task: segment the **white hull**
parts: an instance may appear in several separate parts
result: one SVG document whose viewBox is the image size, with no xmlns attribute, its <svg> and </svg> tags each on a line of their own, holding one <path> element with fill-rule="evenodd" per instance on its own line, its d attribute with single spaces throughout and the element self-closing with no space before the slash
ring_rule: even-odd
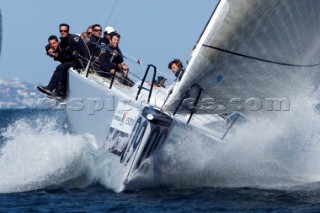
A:
<svg viewBox="0 0 320 213">
<path fill-rule="evenodd" d="M 222 134 L 205 128 L 199 129 L 195 127 L 192 123 L 197 121 L 197 125 L 204 126 L 204 123 L 200 124 L 197 120 L 206 120 L 207 125 L 214 123 L 224 123 L 215 116 L 211 115 L 202 115 L 201 119 L 195 115 L 190 124 L 187 125 L 185 116 L 178 115 L 174 116 L 161 112 L 158 107 L 162 105 L 162 102 L 165 98 L 161 91 L 155 91 L 151 99 L 150 103 L 155 103 L 159 106 L 151 106 L 140 100 L 145 100 L 147 96 L 146 90 L 139 98 L 138 101 L 134 101 L 138 89 L 135 85 L 131 88 L 125 87 L 119 84 L 114 84 L 111 90 L 109 87 L 109 81 L 99 77 L 90 75 L 87 79 L 84 74 L 79 74 L 74 71 L 69 71 L 69 92 L 67 109 L 68 115 L 72 128 L 75 133 L 82 134 L 88 133 L 93 135 L 102 144 L 108 164 L 105 169 L 108 177 L 101 181 L 106 181 L 111 188 L 118 192 L 128 189 L 140 189 L 155 183 L 135 183 L 132 179 L 132 175 L 137 169 L 141 170 L 143 162 L 153 156 L 156 150 L 157 150 L 166 143 L 176 143 L 181 142 L 183 136 L 192 131 L 199 134 L 204 140 L 219 141 Z M 154 167 L 150 165 L 148 166 L 143 166 L 143 172 L 154 172 L 148 170 Z M 186 138 L 183 138 L 184 142 L 188 142 Z M 161 176 L 161 174 L 154 174 L 155 176 Z M 162 177 L 156 177 L 155 180 Z"/>
<path fill-rule="evenodd" d="M 248 116 L 255 116 L 260 113 L 264 116 L 275 115 L 280 111 L 288 111 L 292 108 L 300 106 L 301 99 L 312 92 L 320 80 L 319 58 L 320 48 L 318 33 L 320 26 L 319 0 L 271 0 L 221 0 L 201 36 L 180 82 L 176 84 L 173 90 L 154 88 L 152 93 L 150 86 L 141 86 L 141 95 L 138 86 L 126 87 L 116 82 L 110 90 L 110 81 L 91 74 L 87 77 L 70 69 L 67 112 L 74 132 L 81 134 L 88 133 L 94 136 L 104 150 L 106 164 L 103 168 L 106 174 L 102 179 L 108 186 L 116 191 L 122 191 L 128 189 L 138 189 L 153 184 L 136 181 L 134 174 L 144 172 L 152 173 L 154 183 L 164 175 L 153 169 L 153 165 L 162 164 L 155 159 L 145 166 L 148 161 L 160 147 L 167 143 L 192 143 L 194 138 L 185 137 L 190 133 L 196 135 L 196 140 L 207 142 L 221 142 L 225 137 L 239 116 L 235 111 Z M 150 67 L 154 68 L 154 80 L 156 76 L 156 67 L 149 65 L 143 80 L 145 80 Z M 217 117 L 216 113 L 225 113 Z"/>
</svg>

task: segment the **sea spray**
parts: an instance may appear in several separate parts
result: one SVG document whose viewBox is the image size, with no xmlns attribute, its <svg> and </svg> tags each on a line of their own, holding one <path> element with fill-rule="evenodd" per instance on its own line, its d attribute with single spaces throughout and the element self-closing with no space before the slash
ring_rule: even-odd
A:
<svg viewBox="0 0 320 213">
<path fill-rule="evenodd" d="M 194 132 L 188 132 L 184 140 L 173 144 L 167 143 L 161 149 L 156 151 L 154 156 L 144 161 L 139 170 L 135 171 L 128 177 L 135 189 L 164 185 L 171 185 L 175 187 L 240 187 L 244 186 L 265 188 L 284 187 L 316 182 L 320 180 L 320 147 L 319 143 L 320 135 L 320 115 L 314 110 L 315 102 L 307 98 L 301 98 L 301 105 L 291 107 L 290 111 L 276 112 L 273 117 L 269 115 L 251 118 L 245 123 L 236 123 L 231 129 L 222 143 L 204 140 Z M 0 149 L 0 193 L 25 191 L 49 188 L 56 188 L 85 187 L 96 182 L 100 183 L 107 188 L 116 190 L 111 178 L 116 171 L 110 158 L 111 153 L 106 152 L 102 145 L 92 135 L 73 135 L 65 131 L 64 125 L 58 124 L 54 117 L 37 117 L 21 119 L 11 124 L 1 131 L 2 143 Z"/>
<path fill-rule="evenodd" d="M 199 135 L 191 133 L 187 136 L 188 140 L 173 144 L 166 144 L 155 157 L 155 170 L 161 178 L 158 184 L 173 185 L 176 187 L 200 187 L 204 186 L 217 187 L 259 187 L 263 188 L 286 187 L 302 184 L 320 181 L 320 116 L 315 110 L 315 104 L 314 100 L 308 97 L 302 97 L 297 105 L 292 105 L 290 111 L 281 111 L 250 118 L 247 122 L 233 127 L 221 144 L 213 141 L 205 141 L 199 140 Z"/>
<path fill-rule="evenodd" d="M 93 136 L 87 135 L 73 135 L 63 132 L 52 117 L 43 117 L 32 120 L 28 119 L 22 119 L 15 122 L 3 130 L 1 134 L 5 139 L 0 150 L 0 193 L 25 191 L 57 187 L 57 188 L 70 187 L 84 187 L 96 181 L 100 175 L 99 158 L 102 156 L 99 151 L 100 146 L 95 140 Z"/>
</svg>

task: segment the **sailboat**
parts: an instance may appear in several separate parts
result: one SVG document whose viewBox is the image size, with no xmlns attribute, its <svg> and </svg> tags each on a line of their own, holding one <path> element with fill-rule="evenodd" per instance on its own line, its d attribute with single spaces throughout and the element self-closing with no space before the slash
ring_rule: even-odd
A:
<svg viewBox="0 0 320 213">
<path fill-rule="evenodd" d="M 181 80 L 174 83 L 169 88 L 155 87 L 153 83 L 157 73 L 156 65 L 149 64 L 141 81 L 130 87 L 110 79 L 104 78 L 86 70 L 79 72 L 73 69 L 69 70 L 67 112 L 74 133 L 89 133 L 102 143 L 102 148 L 109 162 L 105 169 L 108 174 L 108 185 L 117 192 L 146 187 L 146 183 L 137 182 L 134 177 L 137 172 L 154 174 L 154 181 L 160 174 L 152 170 L 154 165 L 160 163 L 156 159 L 150 160 L 161 147 L 169 143 L 192 142 L 188 135 L 195 135 L 198 140 L 216 143 L 224 143 L 230 131 L 242 120 L 258 115 L 273 116 L 292 109 L 298 101 L 297 94 L 306 95 L 315 90 L 320 78 L 318 30 L 320 30 L 320 1 L 316 0 L 303 1 L 299 0 L 220 0 L 194 48 L 191 59 Z"/>
</svg>

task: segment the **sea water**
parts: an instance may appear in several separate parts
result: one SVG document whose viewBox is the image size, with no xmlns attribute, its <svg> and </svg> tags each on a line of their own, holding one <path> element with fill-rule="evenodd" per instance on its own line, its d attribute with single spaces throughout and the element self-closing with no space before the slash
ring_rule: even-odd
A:
<svg viewBox="0 0 320 213">
<path fill-rule="evenodd" d="M 320 212 L 320 116 L 314 109 L 314 104 L 307 99 L 297 112 L 293 111 L 271 118 L 253 119 L 249 122 L 240 125 L 229 133 L 222 144 L 217 144 L 210 141 L 199 141 L 195 135 L 191 134 L 188 143 L 182 141 L 176 144 L 167 144 L 153 156 L 157 161 L 163 163 L 155 168 L 162 175 L 157 184 L 149 188 L 122 193 L 116 193 L 110 190 L 108 184 L 105 180 L 106 172 L 106 160 L 101 150 L 101 144 L 90 134 L 73 134 L 65 112 L 61 110 L 0 110 L 0 212 L 18 211 L 23 212 L 78 211 L 85 212 L 110 211 L 119 212 L 173 212 L 255 211 L 304 212 Z M 148 182 L 148 174 L 138 174 L 137 172 L 136 177 Z"/>
</svg>

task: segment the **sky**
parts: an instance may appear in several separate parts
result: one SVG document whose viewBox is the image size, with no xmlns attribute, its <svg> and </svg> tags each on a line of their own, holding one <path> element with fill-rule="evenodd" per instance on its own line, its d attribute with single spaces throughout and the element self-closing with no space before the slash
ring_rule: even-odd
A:
<svg viewBox="0 0 320 213">
<path fill-rule="evenodd" d="M 195 1 L 177 0 L 97 0 L 93 1 L 71 0 L 57 0 L 53 1 L 43 0 L 0 0 L 3 26 L 2 45 L 0 60 L 0 79 L 7 79 L 17 78 L 22 81 L 37 84 L 45 84 L 49 81 L 53 71 L 59 63 L 44 55 L 44 47 L 47 43 L 47 38 L 51 35 L 60 35 L 58 27 L 60 23 L 69 23 L 71 34 L 80 34 L 90 25 L 97 23 L 104 28 L 112 25 L 121 36 L 120 47 L 123 52 L 136 59 L 140 59 L 145 64 L 152 64 L 156 66 L 158 71 L 174 78 L 167 66 L 169 61 L 175 58 L 179 58 L 185 62 L 215 8 L 218 0 L 199 0 Z M 143 76 L 145 68 L 141 66 L 137 68 L 127 61 L 130 66 L 137 70 L 130 70 L 139 76 Z"/>
</svg>

